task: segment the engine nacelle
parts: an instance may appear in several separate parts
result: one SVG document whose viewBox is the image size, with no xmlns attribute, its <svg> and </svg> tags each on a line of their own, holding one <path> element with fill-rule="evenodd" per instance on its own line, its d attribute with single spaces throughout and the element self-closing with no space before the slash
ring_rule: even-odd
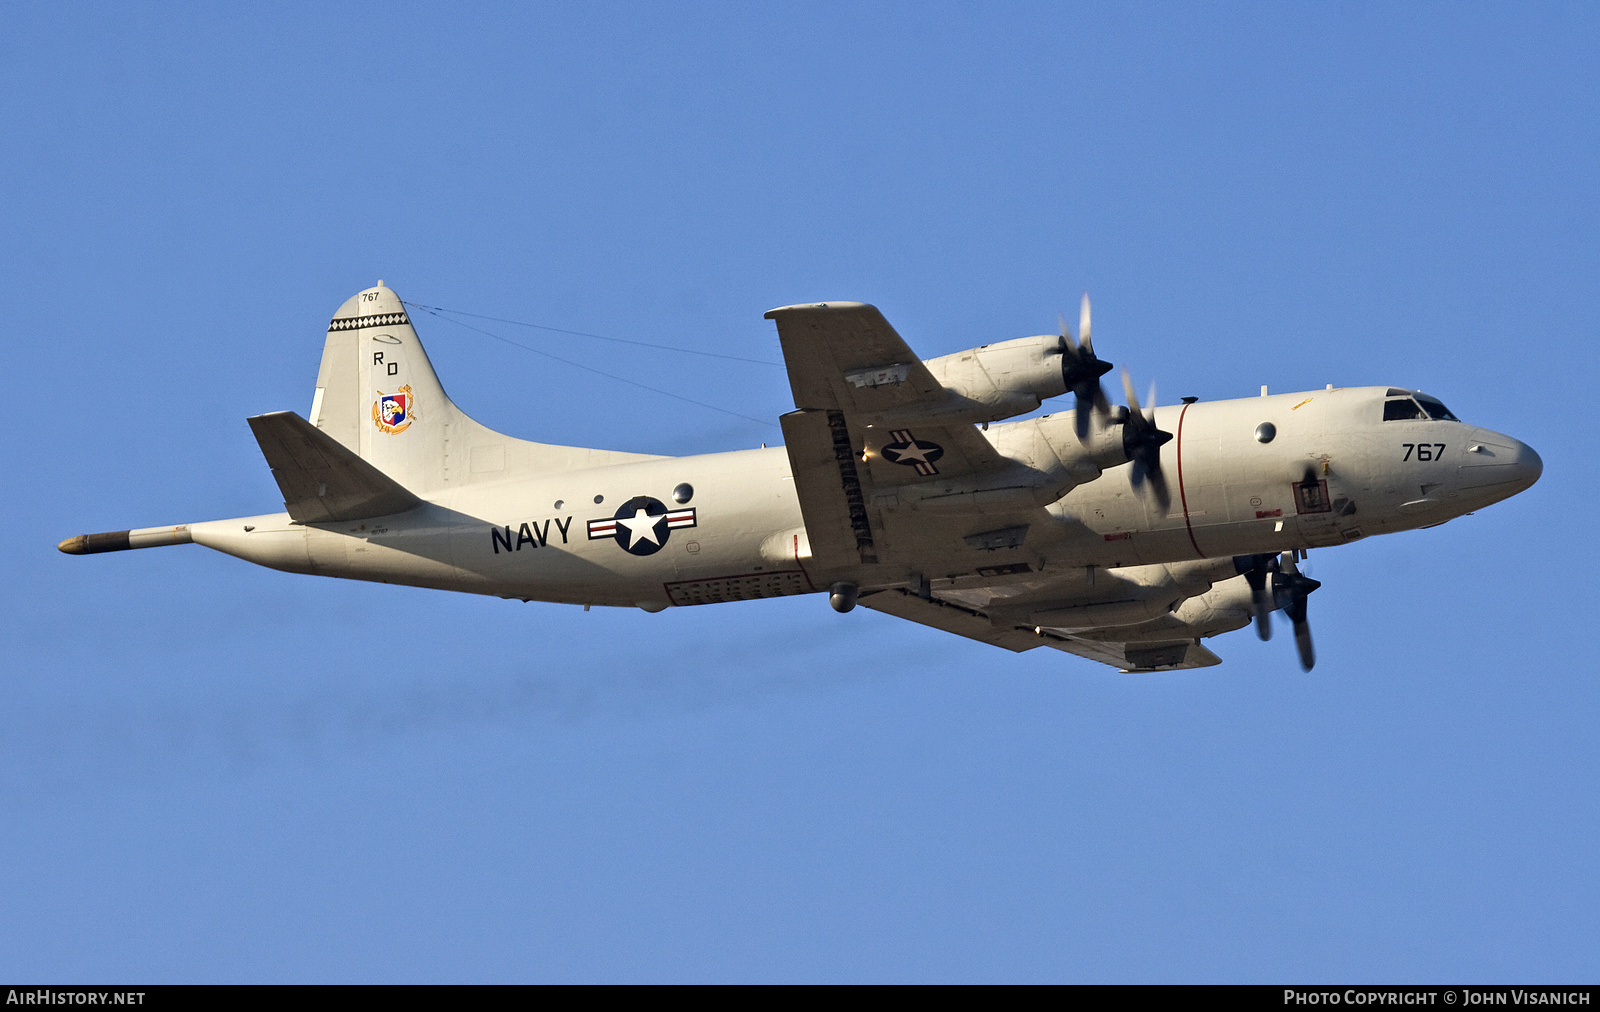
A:
<svg viewBox="0 0 1600 1012">
<path fill-rule="evenodd" d="M 1077 432 L 1077 414 L 1071 409 L 1036 418 L 999 425 L 988 429 L 985 435 L 1001 454 L 1030 467 L 1041 476 L 1041 483 L 1057 488 L 1057 498 L 1076 486 L 1097 479 L 1104 471 L 1127 462 L 1130 458 L 1125 430 L 1116 413 L 1125 409 L 1116 408 L 1108 417 L 1093 412 L 1083 433 Z"/>
<path fill-rule="evenodd" d="M 1065 393 L 1064 362 L 1059 335 L 1041 335 L 991 344 L 929 360 L 925 364 L 936 379 L 953 395 L 948 408 L 936 409 L 939 416 L 973 423 L 995 421 L 1036 410 L 1044 399 Z"/>
<path fill-rule="evenodd" d="M 1079 634 L 1084 638 L 1125 642 L 1168 642 L 1181 639 L 1197 640 L 1222 634 L 1251 624 L 1253 614 L 1250 588 L 1242 577 L 1221 580 L 1208 590 L 1183 600 L 1170 612 L 1138 626 L 1085 632 Z"/>
<path fill-rule="evenodd" d="M 1175 639 L 1170 630 L 1187 630 L 1195 622 L 1214 620 L 1205 607 L 1192 607 L 1193 603 L 1211 597 L 1223 581 L 1238 581 L 1232 558 L 1226 558 L 1106 569 L 1090 575 L 1087 584 L 1075 583 L 1065 597 L 1053 597 L 1048 590 L 995 603 L 990 608 L 991 619 L 1000 625 L 1038 626 L 1066 631 L 1094 639 L 1114 639 L 1129 642 L 1152 638 L 1149 633 L 1158 630 L 1165 639 Z M 1247 588 L 1244 607 L 1249 621 L 1249 600 Z"/>
</svg>

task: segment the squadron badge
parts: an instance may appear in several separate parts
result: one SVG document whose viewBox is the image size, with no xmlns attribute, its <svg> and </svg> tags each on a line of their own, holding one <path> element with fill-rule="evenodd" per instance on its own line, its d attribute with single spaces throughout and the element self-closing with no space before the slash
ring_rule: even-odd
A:
<svg viewBox="0 0 1600 1012">
<path fill-rule="evenodd" d="M 388 433 L 398 433 L 405 430 L 411 423 L 414 413 L 414 406 L 411 387 L 407 385 L 401 387 L 396 394 L 381 394 L 373 407 L 373 420 L 379 430 Z"/>
<path fill-rule="evenodd" d="M 696 511 L 693 507 L 670 510 L 659 500 L 646 496 L 637 496 L 619 506 L 613 517 L 588 521 L 588 539 L 593 540 L 612 538 L 626 551 L 633 555 L 644 556 L 653 554 L 664 547 L 672 530 L 696 527 Z"/>
</svg>

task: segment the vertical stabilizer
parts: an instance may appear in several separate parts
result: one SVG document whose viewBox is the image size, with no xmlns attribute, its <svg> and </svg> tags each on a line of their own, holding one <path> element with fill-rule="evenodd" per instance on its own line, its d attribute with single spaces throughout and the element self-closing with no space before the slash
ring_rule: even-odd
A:
<svg viewBox="0 0 1600 1012">
<path fill-rule="evenodd" d="M 397 293 L 380 282 L 343 303 L 330 322 L 309 419 L 311 423 L 406 488 L 417 493 L 529 473 L 575 469 L 649 458 L 645 455 L 547 445 L 516 439 L 491 431 L 464 415 L 446 396 Z"/>
<path fill-rule="evenodd" d="M 421 491 L 446 484 L 445 464 L 450 430 L 462 416 L 446 396 L 397 294 L 381 282 L 346 301 L 330 322 L 310 422 L 407 488 Z"/>
</svg>

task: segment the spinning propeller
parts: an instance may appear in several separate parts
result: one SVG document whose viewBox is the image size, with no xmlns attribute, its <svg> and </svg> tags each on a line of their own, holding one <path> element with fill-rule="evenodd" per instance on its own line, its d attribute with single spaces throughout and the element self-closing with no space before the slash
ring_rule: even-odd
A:
<svg viewBox="0 0 1600 1012">
<path fill-rule="evenodd" d="M 1303 670 L 1309 672 L 1315 665 L 1315 654 L 1307 617 L 1307 597 L 1322 584 L 1298 572 L 1294 552 L 1283 552 L 1281 556 L 1263 555 L 1239 557 L 1236 561 L 1251 589 L 1253 609 L 1258 637 L 1264 641 L 1271 639 L 1270 612 L 1276 607 L 1282 610 L 1292 623 L 1299 659 Z"/>
<path fill-rule="evenodd" d="M 1143 410 L 1135 393 L 1130 374 L 1124 368 L 1122 376 L 1128 407 L 1126 416 L 1123 420 L 1123 441 L 1125 453 L 1132 463 L 1131 483 L 1137 489 L 1148 482 L 1163 510 L 1170 506 L 1170 496 L 1161 466 L 1160 448 L 1173 438 L 1172 434 L 1159 429 L 1155 421 L 1155 387 L 1153 382 L 1148 397 L 1149 407 Z"/>
<path fill-rule="evenodd" d="M 1063 379 L 1068 390 L 1076 395 L 1075 426 L 1080 440 L 1088 436 L 1090 412 L 1110 415 L 1111 406 L 1100 380 L 1112 368 L 1112 364 L 1098 358 L 1092 345 L 1090 299 L 1085 292 L 1080 307 L 1079 336 L 1074 338 L 1064 317 L 1060 319 L 1060 344 Z M 1122 418 L 1124 452 L 1133 465 L 1131 480 L 1136 489 L 1149 484 L 1163 510 L 1170 506 L 1170 496 L 1161 465 L 1159 448 L 1174 437 L 1155 424 L 1155 386 L 1151 385 L 1148 410 L 1141 407 L 1128 374 L 1124 369 L 1123 382 L 1129 407 Z"/>
<path fill-rule="evenodd" d="M 1244 556 L 1236 560 L 1236 566 L 1250 565 L 1242 571 L 1251 591 L 1252 609 L 1258 638 L 1264 642 L 1271 639 L 1270 615 L 1273 605 L 1267 586 L 1276 557 L 1271 555 Z"/>
<path fill-rule="evenodd" d="M 1064 317 L 1060 317 L 1060 329 L 1063 379 L 1068 390 L 1076 395 L 1075 426 L 1080 440 L 1087 436 L 1089 425 L 1089 411 L 1094 410 L 1104 414 L 1109 411 L 1109 403 L 1099 378 L 1112 369 L 1112 364 L 1099 359 L 1093 349 L 1090 331 L 1090 304 L 1088 294 L 1084 293 L 1080 309 L 1079 338 L 1073 338 Z"/>
</svg>

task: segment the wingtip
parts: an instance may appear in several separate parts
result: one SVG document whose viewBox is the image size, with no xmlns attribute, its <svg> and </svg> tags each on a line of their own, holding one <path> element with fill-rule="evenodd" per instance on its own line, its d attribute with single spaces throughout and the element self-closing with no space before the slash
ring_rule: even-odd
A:
<svg viewBox="0 0 1600 1012">
<path fill-rule="evenodd" d="M 805 304 L 796 304 L 778 307 L 764 314 L 765 319 L 774 319 L 783 314 L 799 312 L 871 310 L 877 308 L 869 304 L 851 301 L 829 301 L 824 302 Z"/>
</svg>

